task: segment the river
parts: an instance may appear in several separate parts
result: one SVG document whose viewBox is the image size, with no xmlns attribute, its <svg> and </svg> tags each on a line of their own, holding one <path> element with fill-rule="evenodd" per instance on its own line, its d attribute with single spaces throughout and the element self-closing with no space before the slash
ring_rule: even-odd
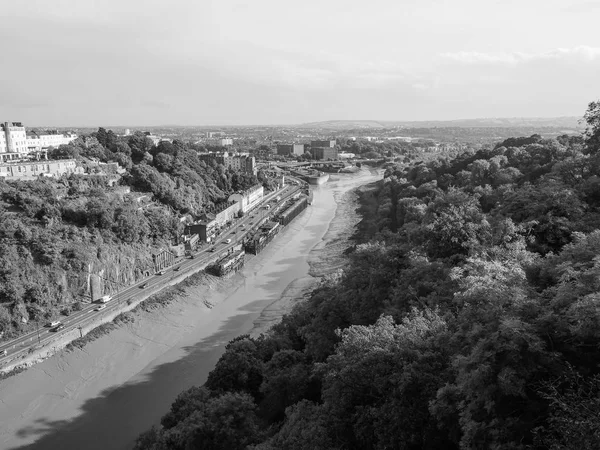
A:
<svg viewBox="0 0 600 450">
<path fill-rule="evenodd" d="M 332 175 L 329 182 L 315 189 L 314 202 L 259 255 L 249 259 L 241 271 L 226 280 L 204 275 L 196 285 L 187 287 L 169 306 L 136 313 L 134 320 L 78 350 L 61 353 L 21 373 L 0 382 L 0 449 L 60 449 L 65 450 L 130 449 L 139 433 L 158 423 L 178 393 L 192 386 L 203 384 L 230 340 L 241 334 L 258 335 L 278 320 L 317 283 L 320 277 L 338 269 L 343 263 L 341 256 L 359 218 L 355 211 L 357 204 L 352 189 L 381 178 L 381 171 L 363 169 L 355 174 Z"/>
</svg>

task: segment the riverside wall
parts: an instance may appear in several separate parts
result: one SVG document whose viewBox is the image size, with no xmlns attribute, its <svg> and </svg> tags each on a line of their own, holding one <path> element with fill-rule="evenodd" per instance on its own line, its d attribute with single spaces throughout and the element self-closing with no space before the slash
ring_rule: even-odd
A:
<svg viewBox="0 0 600 450">
<path fill-rule="evenodd" d="M 7 373 L 20 368 L 25 368 L 42 361 L 50 357 L 65 348 L 68 344 L 81 337 L 86 335 L 93 330 L 102 325 L 113 322 L 116 317 L 132 310 L 142 303 L 165 289 L 176 285 L 182 282 L 191 276 L 203 271 L 213 261 L 210 261 L 205 264 L 194 268 L 189 268 L 168 280 L 166 284 L 152 288 L 152 286 L 140 292 L 136 299 L 131 299 L 122 303 L 116 309 L 100 314 L 81 326 L 81 332 L 79 328 L 70 329 L 57 334 L 56 338 L 38 347 L 36 346 L 30 347 L 29 351 L 17 354 L 0 368 L 0 373 Z"/>
</svg>

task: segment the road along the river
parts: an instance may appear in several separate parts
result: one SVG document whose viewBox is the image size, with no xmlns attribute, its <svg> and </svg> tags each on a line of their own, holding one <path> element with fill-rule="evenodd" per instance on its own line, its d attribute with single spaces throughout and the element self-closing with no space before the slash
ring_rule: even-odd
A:
<svg viewBox="0 0 600 450">
<path fill-rule="evenodd" d="M 336 234 L 345 227 L 345 217 L 334 220 L 337 210 L 353 210 L 335 202 L 347 200 L 345 193 L 357 186 L 379 179 L 381 174 L 364 169 L 355 174 L 336 176 L 314 191 L 314 203 L 281 232 L 258 256 L 249 258 L 242 270 L 226 280 L 206 275 L 197 285 L 186 287 L 184 293 L 168 306 L 136 313 L 135 320 L 88 344 L 81 350 L 60 353 L 19 374 L 0 382 L 0 449 L 129 449 L 139 433 L 158 423 L 178 394 L 191 386 L 203 384 L 229 341 L 240 334 L 251 332 L 256 325 L 264 324 L 263 310 L 272 315 L 287 302 L 280 302 L 293 287 L 310 280 L 309 252 L 313 256 L 315 249 L 326 250 L 339 244 Z"/>
</svg>

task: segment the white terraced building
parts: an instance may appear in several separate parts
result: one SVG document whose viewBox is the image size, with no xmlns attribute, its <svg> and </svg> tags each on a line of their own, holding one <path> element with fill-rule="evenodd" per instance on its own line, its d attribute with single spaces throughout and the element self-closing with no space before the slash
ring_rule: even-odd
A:
<svg viewBox="0 0 600 450">
<path fill-rule="evenodd" d="M 43 152 L 52 147 L 56 148 L 63 144 L 67 144 L 77 138 L 77 134 L 68 133 L 64 134 L 57 131 L 46 132 L 34 131 L 27 132 L 24 126 L 21 122 L 5 122 L 0 124 L 0 162 L 18 160 L 22 159 L 30 153 L 38 153 Z"/>
</svg>

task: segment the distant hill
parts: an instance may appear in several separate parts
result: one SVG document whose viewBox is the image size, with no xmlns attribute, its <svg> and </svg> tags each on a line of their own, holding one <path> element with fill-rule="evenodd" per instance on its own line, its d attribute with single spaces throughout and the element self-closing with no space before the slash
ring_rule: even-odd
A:
<svg viewBox="0 0 600 450">
<path fill-rule="evenodd" d="M 509 128 L 530 127 L 545 127 L 575 129 L 580 129 L 584 127 L 579 123 L 582 117 L 570 116 L 565 117 L 543 118 L 487 118 L 463 119 L 444 121 L 384 121 L 362 120 L 335 120 L 302 124 L 297 126 L 298 128 L 343 129 L 358 129 L 362 128 L 369 129 L 392 128 L 398 127 L 403 128 L 433 128 L 437 127 L 444 128 L 448 127 L 471 128 L 480 127 L 485 128 L 496 127 Z"/>
</svg>

